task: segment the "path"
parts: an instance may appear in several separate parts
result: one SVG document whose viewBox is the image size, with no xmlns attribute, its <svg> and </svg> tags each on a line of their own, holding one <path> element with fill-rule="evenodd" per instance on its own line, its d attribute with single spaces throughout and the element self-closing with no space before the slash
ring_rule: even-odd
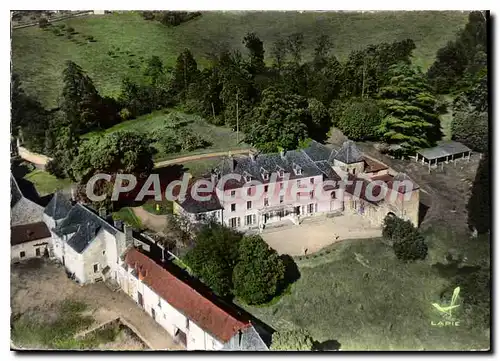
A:
<svg viewBox="0 0 500 361">
<path fill-rule="evenodd" d="M 184 163 L 185 162 L 211 158 L 231 155 L 244 154 L 248 154 L 252 149 L 235 149 L 237 150 L 232 150 L 220 152 L 216 152 L 200 154 L 191 155 L 158 162 L 155 163 L 154 167 L 159 168 L 174 164 Z"/>
<path fill-rule="evenodd" d="M 141 207 L 133 207 L 132 209 L 134 213 L 140 220 L 143 226 L 151 230 L 158 232 L 162 232 L 167 224 L 167 217 L 164 215 L 156 215 L 151 213 L 147 211 Z"/>
</svg>

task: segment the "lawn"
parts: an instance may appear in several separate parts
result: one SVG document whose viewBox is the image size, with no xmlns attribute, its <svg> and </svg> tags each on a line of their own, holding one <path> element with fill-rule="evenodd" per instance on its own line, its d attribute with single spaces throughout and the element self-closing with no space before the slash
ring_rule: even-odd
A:
<svg viewBox="0 0 500 361">
<path fill-rule="evenodd" d="M 467 12 L 367 12 L 361 13 L 345 12 L 205 12 L 201 17 L 173 28 L 166 27 L 157 22 L 144 20 L 137 12 L 114 13 L 109 15 L 93 15 L 70 19 L 56 23 L 73 27 L 77 33 L 69 39 L 35 27 L 13 30 L 12 35 L 12 60 L 13 70 L 20 74 L 27 92 L 37 96 L 47 108 L 55 106 L 62 87 L 62 71 L 65 61 L 71 60 L 77 63 L 90 75 L 102 95 L 117 96 L 123 78 L 139 79 L 142 75 L 144 61 L 153 55 L 159 56 L 166 65 L 173 65 L 178 54 L 185 48 L 190 48 L 201 66 L 206 65 L 209 55 L 226 44 L 230 47 L 244 51 L 242 39 L 247 32 L 254 31 L 263 40 L 268 63 L 272 44 L 277 39 L 295 32 L 304 33 L 306 48 L 304 54 L 304 59 L 311 59 L 314 46 L 313 39 L 320 34 L 330 34 L 333 42 L 332 53 L 342 60 L 346 59 L 351 51 L 372 44 L 412 38 L 417 47 L 414 53 L 414 63 L 425 68 L 430 66 L 438 49 L 454 38 L 457 31 L 467 23 Z M 95 42 L 87 42 L 84 36 L 94 36 Z"/>
<path fill-rule="evenodd" d="M 158 131 L 172 134 L 172 130 L 169 127 L 173 121 L 181 121 L 184 127 L 188 127 L 189 131 L 200 136 L 211 144 L 203 149 L 197 149 L 189 152 L 183 151 L 176 153 L 166 153 L 159 144 L 154 144 L 157 151 L 154 157 L 154 161 L 159 161 L 186 155 L 225 151 L 232 149 L 236 149 L 249 148 L 250 146 L 244 143 L 238 143 L 234 132 L 229 128 L 211 125 L 199 116 L 182 113 L 171 109 L 157 111 L 128 121 L 125 121 L 118 124 L 101 132 L 92 132 L 84 135 L 84 139 L 111 133 L 120 130 L 127 130 L 148 133 Z M 243 133 L 239 133 L 243 138 Z"/>
<path fill-rule="evenodd" d="M 429 236 L 430 255 L 426 261 L 405 264 L 395 258 L 392 248 L 377 239 L 346 241 L 335 244 L 317 253 L 297 262 L 302 276 L 292 287 L 290 295 L 284 295 L 277 303 L 267 307 L 242 306 L 260 319 L 278 330 L 302 327 L 310 331 L 314 339 L 320 342 L 337 340 L 342 350 L 452 350 L 489 348 L 489 335 L 487 331 L 469 328 L 465 320 L 457 327 L 437 327 L 430 324 L 439 317 L 431 303 L 439 301 L 441 292 L 449 285 L 449 279 L 439 273 L 433 262 L 443 262 L 442 253 L 452 247 L 456 250 L 459 246 L 456 239 L 443 240 L 444 234 L 435 233 Z M 464 242 L 463 250 L 471 262 L 485 257 L 484 253 L 480 254 L 477 248 L 487 252 L 489 245 L 482 247 Z"/>
<path fill-rule="evenodd" d="M 28 348 L 55 349 L 93 349 L 108 342 L 114 341 L 119 332 L 118 326 L 106 328 L 90 333 L 84 337 L 77 339 L 74 337 L 77 332 L 82 331 L 89 327 L 93 322 L 92 318 L 83 314 L 87 307 L 84 303 L 69 300 L 65 300 L 57 305 L 52 305 L 50 311 L 45 308 L 45 312 L 41 313 L 37 310 L 32 310 L 19 316 L 14 316 L 11 323 L 12 331 L 11 338 L 15 345 Z"/>
<path fill-rule="evenodd" d="M 163 215 L 172 214 L 173 204 L 173 202 L 165 199 L 166 200 L 160 201 L 156 201 L 153 199 L 151 199 L 147 201 L 141 206 L 148 212 L 157 215 Z"/>
<path fill-rule="evenodd" d="M 37 169 L 25 175 L 23 178 L 33 183 L 39 195 L 43 197 L 44 196 L 53 193 L 58 190 L 63 189 L 70 186 L 73 183 L 67 179 L 59 179 L 52 175 L 47 172 Z"/>
<path fill-rule="evenodd" d="M 140 230 L 143 228 L 140 220 L 135 214 L 133 210 L 129 207 L 124 207 L 119 210 L 120 211 L 115 212 L 112 214 L 113 220 L 120 220 L 124 222 L 128 225 L 138 230 Z"/>
</svg>

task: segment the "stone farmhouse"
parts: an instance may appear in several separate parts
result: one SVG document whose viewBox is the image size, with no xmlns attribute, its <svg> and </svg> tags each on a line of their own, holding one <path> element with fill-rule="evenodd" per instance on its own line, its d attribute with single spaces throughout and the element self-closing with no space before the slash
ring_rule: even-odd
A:
<svg viewBox="0 0 500 361">
<path fill-rule="evenodd" d="M 418 227 L 419 195 L 419 188 L 407 175 L 393 171 L 383 164 L 362 154 L 352 141 L 345 142 L 340 149 L 332 149 L 314 141 L 305 149 L 269 154 L 261 154 L 238 158 L 228 157 L 212 170 L 209 180 L 215 185 L 213 192 L 197 192 L 208 200 L 195 200 L 189 188 L 185 198 L 174 202 L 174 212 L 185 216 L 194 222 L 201 222 L 207 219 L 214 219 L 228 226 L 243 231 L 257 230 L 278 223 L 290 223 L 299 224 L 301 219 L 321 215 L 333 215 L 347 213 L 354 213 L 366 216 L 375 226 L 381 226 L 386 215 L 394 215 L 410 221 Z M 361 185 L 361 190 L 357 192 L 355 183 L 350 186 L 340 187 L 339 181 L 352 181 Z M 366 196 L 368 189 L 376 196 L 384 192 L 378 201 Z M 240 180 L 224 178 L 230 174 L 240 175 Z M 407 182 L 407 186 L 401 187 L 401 182 Z M 299 192 L 300 197 L 295 196 Z"/>
<path fill-rule="evenodd" d="M 11 262 L 17 262 L 21 260 L 37 257 L 41 257 L 48 252 L 48 248 L 51 237 L 49 229 L 43 221 L 43 207 L 31 200 L 25 197 L 12 173 L 11 176 Z"/>
<path fill-rule="evenodd" d="M 73 201 L 61 192 L 57 192 L 43 212 L 44 225 L 50 230 L 49 254 L 63 264 L 69 275 L 81 284 L 103 281 L 117 285 L 134 300 L 149 316 L 154 318 L 174 339 L 188 350 L 267 350 L 270 339 L 268 331 L 245 315 L 233 309 L 210 292 L 199 292 L 180 271 L 174 272 L 167 269 L 168 263 L 157 263 L 151 256 L 154 247 L 158 247 L 153 242 L 147 243 L 147 239 L 133 232 L 131 228 L 103 217 L 84 205 Z"/>
</svg>

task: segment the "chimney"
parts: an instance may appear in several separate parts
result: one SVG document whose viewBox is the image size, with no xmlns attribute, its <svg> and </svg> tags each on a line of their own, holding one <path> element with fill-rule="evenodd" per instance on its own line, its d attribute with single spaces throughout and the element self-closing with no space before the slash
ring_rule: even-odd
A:
<svg viewBox="0 0 500 361">
<path fill-rule="evenodd" d="M 126 224 L 124 224 L 124 229 L 123 231 L 125 235 L 125 247 L 127 248 L 133 246 L 134 242 L 133 241 L 133 231 L 132 227 L 131 227 Z"/>
<path fill-rule="evenodd" d="M 122 231 L 123 231 L 123 221 L 119 220 L 114 220 L 113 223 L 114 227 L 119 230 Z"/>
<path fill-rule="evenodd" d="M 142 264 L 138 269 L 137 271 L 138 279 L 142 281 L 147 275 L 147 270 L 142 267 Z"/>
</svg>

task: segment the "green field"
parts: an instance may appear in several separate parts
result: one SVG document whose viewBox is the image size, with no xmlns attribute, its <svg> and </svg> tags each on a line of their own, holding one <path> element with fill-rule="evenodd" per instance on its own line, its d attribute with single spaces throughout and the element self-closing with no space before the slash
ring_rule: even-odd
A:
<svg viewBox="0 0 500 361">
<path fill-rule="evenodd" d="M 129 207 L 123 207 L 118 211 L 113 213 L 112 216 L 113 220 L 120 220 L 124 222 L 128 225 L 138 230 L 142 230 L 143 228 L 142 224 L 140 220 L 135 214 L 133 210 Z"/>
<path fill-rule="evenodd" d="M 23 178 L 33 183 L 39 195 L 43 197 L 44 196 L 53 193 L 58 190 L 66 188 L 70 186 L 72 182 L 67 179 L 59 179 L 52 175 L 47 172 L 37 169 L 25 175 Z"/>
<path fill-rule="evenodd" d="M 285 295 L 275 304 L 268 307 L 242 306 L 263 321 L 278 329 L 306 328 L 317 342 L 337 340 L 342 350 L 455 350 L 489 348 L 489 335 L 487 331 L 470 328 L 467 323 L 468 315 L 463 317 L 459 327 L 437 327 L 430 324 L 439 317 L 431 303 L 439 301 L 440 294 L 449 283 L 449 279 L 438 271 L 436 264 L 444 261 L 444 255 L 452 249 L 458 250 L 468 257 L 467 264 L 477 264 L 488 257 L 489 243 L 483 239 L 458 241 L 450 234 L 431 233 L 428 237 L 430 252 L 426 261 L 405 264 L 397 260 L 391 247 L 376 239 L 346 241 L 332 245 L 314 255 L 298 261 L 301 277 L 292 287 L 290 295 Z"/>
<path fill-rule="evenodd" d="M 55 23 L 73 27 L 78 34 L 69 39 L 35 27 L 13 30 L 12 35 L 12 69 L 20 75 L 27 92 L 36 96 L 47 106 L 55 106 L 62 87 L 61 73 L 65 61 L 72 60 L 81 66 L 90 75 L 101 94 L 117 96 L 123 77 L 135 79 L 141 76 L 143 60 L 157 54 L 166 65 L 172 65 L 180 52 L 185 48 L 190 48 L 201 65 L 206 64 L 210 54 L 226 44 L 231 48 L 243 50 L 242 39 L 247 32 L 254 31 L 263 41 L 268 58 L 272 44 L 278 38 L 296 32 L 304 33 L 306 48 L 305 60 L 310 58 L 314 44 L 313 39 L 320 34 L 330 35 L 333 43 L 332 53 L 344 60 L 351 51 L 371 44 L 412 38 L 418 48 L 414 51 L 415 63 L 425 68 L 431 64 L 438 49 L 454 38 L 456 33 L 467 21 L 467 12 L 426 12 L 411 11 L 403 12 L 354 13 L 350 12 L 206 12 L 201 17 L 174 28 L 168 28 L 157 22 L 144 20 L 138 13 L 131 12 L 86 16 Z M 95 37 L 96 42 L 86 42 L 84 35 Z M 113 51 L 116 57 L 109 56 L 108 51 Z"/>
<path fill-rule="evenodd" d="M 211 144 L 203 149 L 198 149 L 189 152 L 167 153 L 157 144 L 154 145 L 158 152 L 154 156 L 154 161 L 159 161 L 186 155 L 225 151 L 232 149 L 248 148 L 249 145 L 237 142 L 235 133 L 228 128 L 211 125 L 202 118 L 196 115 L 191 115 L 171 110 L 161 110 L 130 120 L 122 122 L 102 132 L 94 132 L 84 135 L 85 138 L 100 136 L 120 130 L 129 130 L 147 133 L 159 130 L 161 131 L 170 132 L 169 126 L 174 119 L 180 119 L 184 126 L 188 127 L 189 131 L 200 136 Z M 242 138 L 243 133 L 239 132 Z"/>
</svg>

